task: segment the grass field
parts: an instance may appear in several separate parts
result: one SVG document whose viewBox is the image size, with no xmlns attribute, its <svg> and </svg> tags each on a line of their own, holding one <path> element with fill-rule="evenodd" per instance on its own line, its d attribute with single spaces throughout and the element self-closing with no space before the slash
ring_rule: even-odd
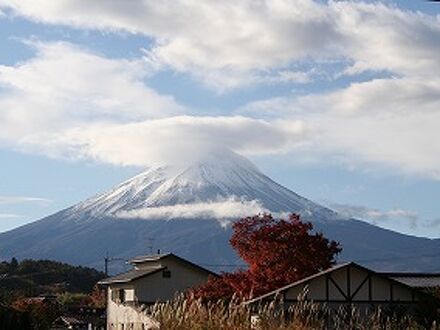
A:
<svg viewBox="0 0 440 330">
<path fill-rule="evenodd" d="M 403 311 L 397 311 L 393 312 L 376 309 L 367 315 L 354 308 L 342 308 L 330 310 L 324 306 L 304 301 L 298 303 L 293 307 L 284 310 L 279 303 L 274 302 L 263 306 L 248 306 L 235 299 L 228 303 L 220 302 L 214 302 L 203 303 L 199 300 L 193 300 L 179 297 L 172 301 L 155 305 L 147 308 L 146 312 L 160 324 L 160 329 L 175 330 L 215 330 L 219 329 L 232 330 L 259 329 L 269 330 L 282 329 L 348 329 L 394 329 L 398 330 L 405 329 L 440 329 L 435 322 L 425 319 L 418 319 L 416 315 L 409 315 Z"/>
</svg>

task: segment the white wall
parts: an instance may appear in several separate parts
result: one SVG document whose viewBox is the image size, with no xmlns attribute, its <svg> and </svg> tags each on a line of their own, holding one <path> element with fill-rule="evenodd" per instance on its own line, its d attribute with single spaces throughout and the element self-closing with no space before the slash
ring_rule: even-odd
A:
<svg viewBox="0 0 440 330">
<path fill-rule="evenodd" d="M 209 274 L 186 264 L 170 259 L 163 263 L 171 273 L 171 278 L 164 278 L 161 271 L 149 276 L 145 277 L 134 282 L 135 291 L 135 295 L 138 301 L 152 303 L 158 301 L 163 301 L 171 299 L 179 292 L 183 292 L 188 289 L 206 282 L 208 275 Z"/>
<path fill-rule="evenodd" d="M 370 295 L 369 280 L 364 281 L 370 273 L 358 267 L 350 267 L 348 276 L 348 267 L 343 267 L 332 272 L 312 279 L 306 283 L 290 288 L 283 293 L 286 300 L 296 300 L 302 291 L 308 288 L 307 299 L 318 301 L 324 301 L 327 299 L 326 284 L 326 275 L 329 275 L 337 285 L 329 281 L 328 294 L 328 300 L 335 302 L 347 302 L 346 296 L 352 296 L 352 303 L 370 301 Z M 401 284 L 392 281 L 386 278 L 372 274 L 371 277 L 371 301 L 376 303 L 401 302 L 412 302 L 413 295 L 411 289 Z M 344 295 L 340 291 L 337 286 L 342 290 Z M 353 295 L 360 286 L 360 289 Z"/>
<path fill-rule="evenodd" d="M 167 267 L 167 270 L 171 272 L 170 278 L 163 277 L 163 271 L 161 270 L 155 273 L 133 281 L 127 284 L 110 285 L 107 291 L 107 329 L 122 329 L 121 324 L 125 325 L 124 330 L 131 329 L 149 329 L 157 326 L 154 321 L 138 310 L 130 301 L 137 305 L 143 303 L 154 303 L 158 301 L 164 301 L 172 299 L 175 295 L 188 289 L 206 282 L 209 273 L 180 261 L 170 257 L 161 260 L 160 265 L 155 261 L 154 266 L 158 266 Z M 111 300 L 111 290 L 117 290 L 124 289 L 125 293 L 126 303 L 118 303 Z M 140 268 L 143 265 L 136 265 Z"/>
<path fill-rule="evenodd" d="M 112 301 L 111 296 L 111 290 L 109 287 L 107 290 L 107 330 L 137 330 L 158 329 L 158 324 L 154 320 L 150 318 L 144 313 L 140 313 L 136 307 L 130 306 Z M 117 288 L 121 288 L 124 286 L 117 286 Z"/>
</svg>

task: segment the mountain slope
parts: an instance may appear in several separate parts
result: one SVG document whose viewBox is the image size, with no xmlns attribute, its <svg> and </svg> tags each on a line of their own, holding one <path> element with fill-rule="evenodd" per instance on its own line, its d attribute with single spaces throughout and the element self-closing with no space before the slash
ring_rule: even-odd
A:
<svg viewBox="0 0 440 330">
<path fill-rule="evenodd" d="M 123 183 L 109 192 L 97 196 L 31 224 L 0 234 L 0 257 L 13 257 L 48 258 L 101 268 L 107 250 L 114 257 L 127 258 L 148 252 L 152 239 L 154 248 L 160 248 L 164 251 L 171 251 L 205 265 L 220 265 L 241 263 L 229 246 L 230 226 L 224 225 L 239 217 L 265 211 L 277 213 L 292 212 L 300 213 L 305 219 L 313 221 L 316 228 L 331 238 L 341 241 L 344 250 L 341 259 L 348 260 L 358 260 L 369 266 L 384 270 L 440 270 L 440 259 L 433 254 L 440 251 L 440 241 L 408 236 L 387 230 L 356 220 L 342 218 L 336 213 L 304 198 L 273 181 L 262 173 L 246 159 L 229 151 L 222 150 L 214 152 L 183 168 L 163 167 L 149 170 Z M 121 270 L 123 263 L 113 264 L 113 270 Z"/>
</svg>

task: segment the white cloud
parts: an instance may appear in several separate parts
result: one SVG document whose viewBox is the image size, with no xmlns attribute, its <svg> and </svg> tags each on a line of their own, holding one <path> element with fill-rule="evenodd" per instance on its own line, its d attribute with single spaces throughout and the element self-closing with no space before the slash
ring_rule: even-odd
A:
<svg viewBox="0 0 440 330">
<path fill-rule="evenodd" d="M 36 197 L 20 196 L 0 196 L 0 205 L 3 204 L 12 204 L 31 203 L 48 204 L 52 202 L 52 200 L 45 198 Z"/>
<path fill-rule="evenodd" d="M 355 83 L 351 83 L 348 87 L 340 89 L 336 91 L 322 94 L 315 94 L 299 97 L 296 101 L 296 108 L 311 112 L 324 110 L 336 115 L 351 116 L 361 115 L 371 117 L 374 115 L 387 113 L 401 116 L 415 114 L 413 113 L 436 112 L 440 107 L 440 80 L 436 74 L 425 78 L 411 77 L 373 79 L 365 82 Z"/>
<path fill-rule="evenodd" d="M 121 211 L 114 215 L 120 218 L 162 219 L 171 219 L 188 218 L 192 219 L 196 218 L 211 219 L 217 219 L 225 225 L 231 220 L 269 212 L 258 200 L 249 201 L 243 200 L 233 197 L 230 198 L 216 201 L 200 203 L 180 204 L 170 206 L 150 207 L 140 209 L 136 209 L 128 211 Z"/>
<path fill-rule="evenodd" d="M 149 73 L 143 62 L 109 59 L 65 43 L 37 43 L 37 56 L 14 66 L 0 66 L 0 103 L 2 110 L 0 114 L 0 143 L 17 149 L 70 159 L 91 159 L 121 165 L 148 165 L 159 162 L 167 162 L 192 155 L 214 145 L 226 147 L 245 154 L 271 154 L 301 151 L 307 157 L 342 159 L 353 164 L 362 162 L 381 164 L 407 172 L 440 178 L 440 143 L 436 136 L 440 115 L 436 110 L 440 104 L 440 83 L 436 77 L 424 80 L 413 77 L 380 79 L 352 84 L 346 88 L 323 94 L 310 94 L 302 97 L 265 100 L 248 105 L 245 114 L 250 112 L 269 119 L 263 120 L 240 116 L 225 117 L 201 116 L 172 116 L 185 110 L 168 96 L 160 95 L 145 85 L 143 78 Z"/>
<path fill-rule="evenodd" d="M 436 75 L 423 79 L 415 77 L 376 79 L 360 83 L 351 83 L 348 87 L 325 93 L 318 93 L 295 97 L 280 97 L 251 103 L 241 109 L 241 113 L 251 114 L 255 116 L 270 118 L 281 116 L 292 120 L 301 119 L 309 130 L 308 141 L 301 150 L 302 154 L 295 156 L 311 159 L 343 162 L 350 166 L 360 166 L 371 168 L 377 165 L 401 172 L 415 174 L 440 179 L 440 141 L 437 136 L 440 123 L 440 81 Z"/>
<path fill-rule="evenodd" d="M 440 178 L 440 144 L 438 137 L 440 94 L 440 60 L 440 17 L 407 11 L 385 4 L 347 1 L 318 2 L 309 0 L 287 1 L 208 1 L 203 3 L 185 0 L 177 1 L 110 1 L 62 0 L 56 1 L 0 0 L 0 8 L 38 22 L 110 31 L 125 31 L 152 37 L 153 45 L 145 51 L 145 60 L 112 60 L 66 44 L 37 44 L 38 57 L 11 67 L 0 67 L 0 84 L 9 91 L 0 94 L 0 107 L 5 110 L 0 113 L 0 140 L 28 150 L 37 150 L 54 156 L 91 158 L 119 164 L 139 164 L 167 157 L 163 150 L 176 150 L 176 145 L 187 154 L 191 144 L 201 147 L 214 141 L 243 153 L 270 153 L 295 151 L 298 158 L 298 146 L 306 158 L 336 159 L 353 164 L 363 163 L 383 165 L 400 171 Z M 178 117 L 156 120 L 151 119 L 173 116 L 184 111 L 172 98 L 157 94 L 142 82 L 151 72 L 151 64 L 190 74 L 219 89 L 230 88 L 258 82 L 270 83 L 285 82 L 306 83 L 313 80 L 317 73 L 300 69 L 305 60 L 311 68 L 320 63 L 337 63 L 342 69 L 335 76 L 345 75 L 354 80 L 361 73 L 380 73 L 383 78 L 368 79 L 330 92 L 312 94 L 295 98 L 278 98 L 248 105 L 247 109 L 266 121 L 240 117 Z"/>
<path fill-rule="evenodd" d="M 5 213 L 0 213 L 0 219 L 14 219 L 21 218 L 22 216 L 17 214 Z"/>
<path fill-rule="evenodd" d="M 279 121 L 271 122 L 243 117 L 202 117 L 181 116 L 126 124 L 104 125 L 91 125 L 81 128 L 76 128 L 59 133 L 33 136 L 23 141 L 26 148 L 56 157 L 94 159 L 99 161 L 122 165 L 145 165 L 169 163 L 174 163 L 195 158 L 206 151 L 220 146 L 245 154 L 261 154 L 285 152 L 301 144 L 307 132 L 301 121 Z"/>
<path fill-rule="evenodd" d="M 0 144 L 24 151 L 44 154 L 53 157 L 72 159 L 90 159 L 120 165 L 149 165 L 160 162 L 171 162 L 184 158 L 192 157 L 208 148 L 221 146 L 247 154 L 284 152 L 299 144 L 308 132 L 301 121 L 267 121 L 237 116 L 224 117 L 197 116 L 174 116 L 183 112 L 184 108 L 175 102 L 171 97 L 160 95 L 145 85 L 143 80 L 150 72 L 143 61 L 109 59 L 67 43 L 49 43 L 33 42 L 31 46 L 36 47 L 37 53 L 35 57 L 12 66 L 0 66 Z"/>
<path fill-rule="evenodd" d="M 427 75 L 431 76 L 433 72 L 439 72 L 440 64 L 433 55 L 440 52 L 440 22 L 439 17 L 415 12 L 400 10 L 394 6 L 390 6 L 380 3 L 369 3 L 345 1 L 332 3 L 331 6 L 337 14 L 339 21 L 338 28 L 348 39 L 347 57 L 354 61 L 352 67 L 348 69 L 348 73 L 354 73 L 369 70 L 385 70 L 404 75 Z"/>
<path fill-rule="evenodd" d="M 128 122 L 145 119 L 163 117 L 181 112 L 183 108 L 170 97 L 160 95 L 145 85 L 143 80 L 149 73 L 144 61 L 108 59 L 67 43 L 47 43 L 35 42 L 31 45 L 36 48 L 37 53 L 35 57 L 12 66 L 0 65 L 0 142 L 16 141 L 34 134 L 61 130 L 67 127 L 80 127 L 91 122 L 109 123 L 114 122 Z"/>
<path fill-rule="evenodd" d="M 440 219 L 425 219 L 417 212 L 402 208 L 395 208 L 387 210 L 382 210 L 359 205 L 347 204 L 335 204 L 330 203 L 328 207 L 336 211 L 341 215 L 349 219 L 353 218 L 362 220 L 388 229 L 413 235 L 415 228 L 419 232 L 428 237 L 437 238 L 436 231 L 431 231 L 440 227 Z"/>
<path fill-rule="evenodd" d="M 339 214 L 348 218 L 355 218 L 364 220 L 368 220 L 375 224 L 383 223 L 389 221 L 405 220 L 408 221 L 411 228 L 414 228 L 419 225 L 420 218 L 418 213 L 413 211 L 397 208 L 389 210 L 384 211 L 376 209 L 368 208 L 364 206 L 345 204 L 331 204 L 329 207 L 333 209 L 339 213 Z"/>
<path fill-rule="evenodd" d="M 335 155 L 354 165 L 359 164 L 378 164 L 398 171 L 426 176 L 440 179 L 440 143 L 438 139 L 438 126 L 440 122 L 440 114 L 436 113 L 424 114 L 415 113 L 404 116 L 394 116 L 386 112 L 376 117 L 360 118 L 342 118 L 323 115 L 312 119 L 316 120 L 314 124 L 321 130 L 320 137 L 313 142 L 317 149 L 310 152 L 325 155 Z"/>
<path fill-rule="evenodd" d="M 427 226 L 429 228 L 435 228 L 440 227 L 440 218 L 436 218 L 438 219 L 434 219 L 430 221 L 428 221 Z M 436 237 L 437 239 L 437 236 Z"/>
<path fill-rule="evenodd" d="M 268 70 L 276 69 L 282 72 L 293 63 L 306 59 L 316 61 L 338 60 L 349 64 L 344 73 L 353 74 L 368 70 L 388 71 L 398 75 L 430 75 L 434 71 L 439 73 L 440 65 L 436 55 L 440 52 L 440 22 L 438 17 L 406 11 L 385 4 L 348 1 L 337 1 L 321 2 L 309 0 L 288 1 L 284 0 L 250 1 L 207 1 L 202 3 L 188 0 L 170 1 L 139 0 L 128 3 L 123 0 L 45 0 L 37 2 L 30 0 L 0 0 L 0 8 L 7 8 L 15 14 L 42 23 L 72 26 L 77 28 L 127 32 L 152 37 L 155 45 L 145 50 L 147 59 L 177 71 L 190 73 L 208 84 L 221 89 L 229 88 L 264 80 Z M 304 82 L 306 78 L 296 76 L 294 81 Z"/>
</svg>

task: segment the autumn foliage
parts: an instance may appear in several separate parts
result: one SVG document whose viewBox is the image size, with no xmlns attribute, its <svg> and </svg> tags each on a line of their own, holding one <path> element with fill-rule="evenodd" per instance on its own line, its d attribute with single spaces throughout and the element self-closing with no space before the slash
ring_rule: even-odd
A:
<svg viewBox="0 0 440 330">
<path fill-rule="evenodd" d="M 339 243 L 327 239 L 320 233 L 312 233 L 313 225 L 309 222 L 302 222 L 299 216 L 295 214 L 291 214 L 288 219 L 274 219 L 270 213 L 241 219 L 233 224 L 233 234 L 229 242 L 238 254 L 248 265 L 248 269 L 229 273 L 223 273 L 218 277 L 210 277 L 206 284 L 194 290 L 194 296 L 212 300 L 231 297 L 234 293 L 241 297 L 246 298 L 266 293 L 330 267 L 335 264 L 335 257 L 341 250 Z"/>
</svg>

